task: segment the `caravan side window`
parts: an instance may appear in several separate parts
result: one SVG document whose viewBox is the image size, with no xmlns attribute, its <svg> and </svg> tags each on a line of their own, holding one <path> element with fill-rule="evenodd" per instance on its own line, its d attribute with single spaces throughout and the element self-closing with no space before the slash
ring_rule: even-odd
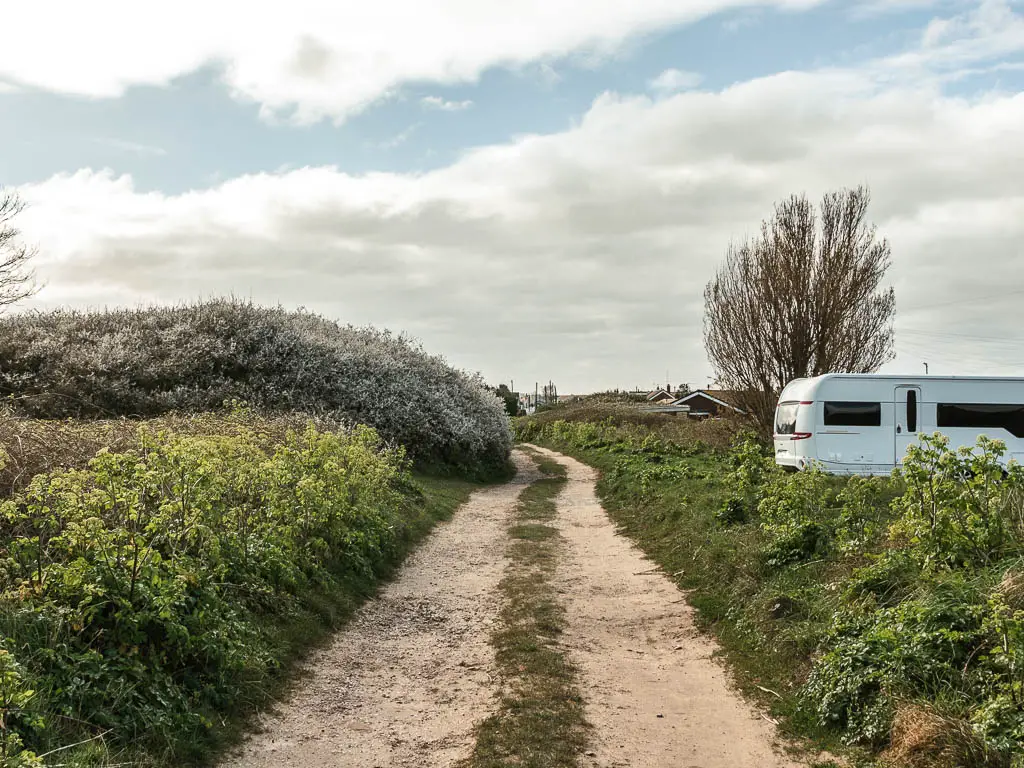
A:
<svg viewBox="0 0 1024 768">
<path fill-rule="evenodd" d="M 824 403 L 824 425 L 829 426 L 881 426 L 881 404 L 877 402 L 842 402 L 835 401 Z"/>
<path fill-rule="evenodd" d="M 1024 437 L 1024 404 L 982 404 L 960 403 L 938 403 L 937 408 L 937 427 L 984 428 L 1004 428 L 1016 437 Z"/>
</svg>

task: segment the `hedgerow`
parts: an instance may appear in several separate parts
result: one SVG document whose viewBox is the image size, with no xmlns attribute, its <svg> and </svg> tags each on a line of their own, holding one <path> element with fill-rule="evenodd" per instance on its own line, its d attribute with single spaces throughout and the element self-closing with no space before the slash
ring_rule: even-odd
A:
<svg viewBox="0 0 1024 768">
<path fill-rule="evenodd" d="M 923 436 L 891 478 L 837 478 L 815 471 L 787 474 L 777 467 L 766 447 L 741 435 L 728 451 L 700 441 L 680 442 L 658 428 L 550 420 L 519 423 L 521 436 L 574 454 L 602 469 L 598 491 L 616 522 L 687 588 L 702 620 L 717 633 L 753 694 L 773 693 L 763 702 L 793 730 L 890 765 L 930 768 L 1024 766 L 1024 469 L 1012 463 L 1004 473 L 1002 442 L 981 438 L 975 447 L 952 451 L 942 435 Z"/>
<path fill-rule="evenodd" d="M 265 701 L 268 683 L 283 665 L 289 634 L 326 624 L 369 590 L 405 549 L 419 522 L 423 500 L 411 478 L 403 448 L 389 447 L 372 427 L 322 431 L 311 422 L 298 429 L 245 414 L 178 418 L 134 426 L 134 440 L 122 432 L 118 450 L 102 449 L 91 459 L 37 475 L 0 503 L 0 764 L 32 766 L 39 756 L 81 741 L 86 744 L 61 755 L 61 764 L 102 765 L 121 754 L 134 765 L 185 765 L 204 758 L 223 718 Z"/>
<path fill-rule="evenodd" d="M 151 417 L 172 411 L 215 411 L 231 398 L 278 411 L 301 411 L 373 426 L 384 439 L 404 446 L 415 461 L 480 474 L 498 472 L 506 466 L 511 443 L 508 420 L 502 401 L 486 389 L 478 376 L 451 368 L 441 357 L 429 355 L 412 339 L 376 329 L 343 326 L 307 311 L 289 312 L 228 299 L 182 306 L 97 312 L 57 311 L 0 317 L 0 394 L 8 395 L 19 414 L 48 419 L 76 418 Z"/>
</svg>

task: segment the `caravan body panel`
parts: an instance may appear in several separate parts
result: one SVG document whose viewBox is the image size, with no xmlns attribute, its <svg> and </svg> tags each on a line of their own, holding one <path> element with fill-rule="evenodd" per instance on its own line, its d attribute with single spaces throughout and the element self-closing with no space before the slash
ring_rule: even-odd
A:
<svg viewBox="0 0 1024 768">
<path fill-rule="evenodd" d="M 1005 442 L 1008 449 L 1003 461 L 1024 460 L 1024 378 L 990 377 L 897 376 L 868 374 L 831 374 L 791 381 L 781 393 L 776 413 L 774 444 L 777 463 L 791 469 L 804 469 L 814 462 L 830 473 L 873 475 L 887 474 L 902 462 L 910 445 L 916 443 L 922 433 L 942 432 L 949 438 L 951 448 L 974 445 L 981 434 Z"/>
</svg>

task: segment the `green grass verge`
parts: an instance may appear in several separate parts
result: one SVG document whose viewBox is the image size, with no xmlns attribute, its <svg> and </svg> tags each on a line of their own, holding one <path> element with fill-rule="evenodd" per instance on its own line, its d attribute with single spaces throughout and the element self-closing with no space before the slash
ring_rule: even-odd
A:
<svg viewBox="0 0 1024 768">
<path fill-rule="evenodd" d="M 498 711 L 478 726 L 475 750 L 460 768 L 495 768 L 513 765 L 528 768 L 569 768 L 577 765 L 577 759 L 586 747 L 588 728 L 574 668 L 557 643 L 566 621 L 552 581 L 561 545 L 558 531 L 550 524 L 556 516 L 556 497 L 566 482 L 565 469 L 555 461 L 538 456 L 538 467 L 546 474 L 522 493 L 510 531 L 509 568 L 500 586 L 503 601 L 498 628 L 492 637 L 502 682 L 502 692 Z"/>
</svg>

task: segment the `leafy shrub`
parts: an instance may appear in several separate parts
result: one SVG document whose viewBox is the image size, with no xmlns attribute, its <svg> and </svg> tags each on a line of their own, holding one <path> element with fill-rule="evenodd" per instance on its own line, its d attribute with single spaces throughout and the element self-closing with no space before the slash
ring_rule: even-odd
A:
<svg viewBox="0 0 1024 768">
<path fill-rule="evenodd" d="M 816 469 L 790 474 L 775 471 L 761 492 L 763 497 L 758 506 L 761 527 L 768 536 L 764 554 L 767 565 L 778 567 L 804 561 L 827 552 L 834 534 L 835 506 L 835 495 L 828 476 Z"/>
<path fill-rule="evenodd" d="M 844 615 L 821 647 L 827 649 L 815 665 L 802 693 L 806 706 L 815 712 L 820 724 L 844 731 L 844 741 L 881 744 L 888 738 L 896 698 L 935 698 L 951 690 L 971 689 L 977 675 L 988 676 L 986 660 L 979 652 L 990 645 L 992 637 L 986 625 L 987 608 L 971 584 L 959 578 L 933 585 L 929 593 L 865 615 Z"/>
<path fill-rule="evenodd" d="M 725 526 L 729 526 L 743 523 L 747 521 L 747 506 L 743 499 L 736 496 L 733 496 L 726 499 L 716 513 L 716 517 L 721 524 Z"/>
<path fill-rule="evenodd" d="M 892 516 L 889 510 L 889 505 L 898 492 L 892 480 L 884 477 L 865 477 L 853 476 L 846 480 L 837 494 L 838 513 L 835 530 L 836 545 L 839 552 L 845 555 L 852 555 L 863 552 L 878 542 L 886 532 Z"/>
<path fill-rule="evenodd" d="M 26 688 L 22 679 L 22 669 L 7 650 L 0 648 L 0 764 L 6 768 L 34 768 L 43 766 L 42 760 L 32 752 L 23 748 L 22 738 L 16 727 L 40 727 L 39 718 L 28 714 L 35 692 Z"/>
<path fill-rule="evenodd" d="M 136 744 L 184 762 L 181 745 L 201 742 L 216 715 L 251 700 L 278 666 L 276 629 L 318 607 L 319 595 L 345 596 L 368 588 L 402 548 L 410 484 L 403 450 L 388 448 L 371 427 L 325 433 L 312 425 L 280 435 L 245 424 L 244 417 L 219 434 L 181 434 L 145 425 L 137 428 L 135 446 L 118 452 L 103 449 L 83 468 L 70 468 L 37 475 L 22 491 L 0 503 L 0 633 L 18 664 L 0 653 L 0 709 L 5 713 L 31 699 L 35 713 L 45 716 L 45 727 L 30 719 L 7 718 L 6 749 L 17 750 L 19 739 L 36 752 L 58 745 L 69 724 L 85 723 L 91 733 L 109 729 L 113 744 Z"/>
<path fill-rule="evenodd" d="M 915 559 L 904 550 L 891 550 L 878 555 L 869 555 L 872 562 L 855 570 L 846 588 L 846 596 L 849 601 L 871 596 L 872 603 L 882 606 L 892 606 L 907 597 L 920 576 L 920 568 Z"/>
<path fill-rule="evenodd" d="M 258 307 L 244 302 L 221 300 L 175 307 L 86 313 L 65 310 L 0 317 L 0 394 L 12 395 L 19 413 L 39 418 L 153 417 L 171 411 L 199 412 L 218 409 L 225 400 L 238 399 L 269 410 L 307 412 L 373 426 L 383 438 L 406 446 L 413 459 L 475 471 L 498 471 L 506 465 L 512 439 L 503 402 L 487 389 L 480 378 L 452 368 L 441 358 L 429 355 L 410 339 L 370 328 L 344 327 L 311 313 Z"/>
<path fill-rule="evenodd" d="M 895 505 L 902 517 L 893 527 L 894 535 L 901 537 L 918 553 L 925 568 L 969 566 L 989 563 L 1003 555 L 1010 542 L 1010 521 L 1020 516 L 1024 486 L 1024 468 L 1014 463 L 1005 473 L 999 460 L 1006 450 L 1004 443 L 981 436 L 975 448 L 967 447 L 954 451 L 948 449 L 948 438 L 936 432 L 933 436 L 923 435 L 919 444 L 911 445 L 901 470 L 896 473 L 906 482 L 906 491 Z"/>
</svg>

